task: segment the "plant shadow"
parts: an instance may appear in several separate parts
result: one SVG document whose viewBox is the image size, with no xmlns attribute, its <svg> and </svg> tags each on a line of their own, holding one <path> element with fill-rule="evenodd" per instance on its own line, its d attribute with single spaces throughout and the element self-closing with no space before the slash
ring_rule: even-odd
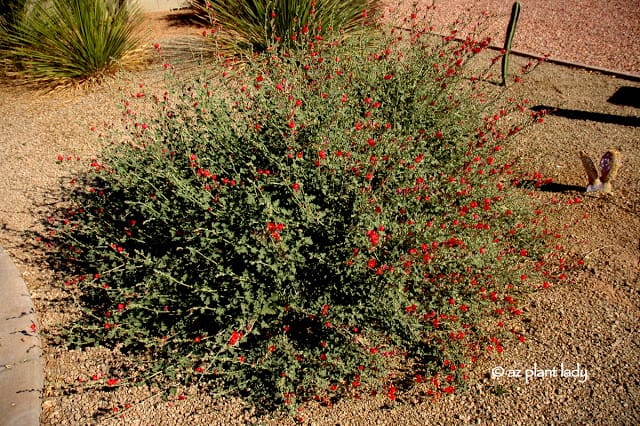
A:
<svg viewBox="0 0 640 426">
<path fill-rule="evenodd" d="M 562 108 L 545 105 L 538 105 L 531 108 L 531 110 L 537 112 L 546 111 L 547 115 L 551 115 L 570 119 L 588 121 L 594 121 L 604 123 L 633 127 L 640 127 L 640 117 L 620 115 L 613 114 Z"/>
<path fill-rule="evenodd" d="M 545 111 L 547 115 L 552 115 L 575 120 L 594 121 L 604 123 L 633 127 L 640 127 L 640 117 L 629 115 L 622 115 L 564 108 L 557 107 L 546 105 L 538 105 L 531 108 L 532 111 L 538 112 Z M 612 104 L 620 106 L 628 106 L 636 108 L 640 108 L 640 87 L 625 86 L 621 86 L 611 95 L 607 101 Z"/>
<path fill-rule="evenodd" d="M 544 192 L 562 193 L 577 192 L 585 192 L 585 188 L 584 186 L 564 184 L 555 182 L 548 183 L 546 184 L 536 185 L 537 181 L 533 180 L 526 180 L 522 182 L 522 186 L 527 187 L 534 187 L 538 190 Z"/>
<path fill-rule="evenodd" d="M 203 27 L 209 26 L 211 25 L 207 22 L 192 9 L 190 8 L 184 8 L 171 11 L 171 12 L 164 17 L 165 21 L 167 21 L 170 27 L 175 27 L 179 28 L 184 27 L 194 27 L 192 26 Z"/>
<path fill-rule="evenodd" d="M 630 106 L 636 108 L 640 108 L 640 87 L 622 86 L 608 99 L 608 102 L 616 105 L 623 106 Z"/>
</svg>

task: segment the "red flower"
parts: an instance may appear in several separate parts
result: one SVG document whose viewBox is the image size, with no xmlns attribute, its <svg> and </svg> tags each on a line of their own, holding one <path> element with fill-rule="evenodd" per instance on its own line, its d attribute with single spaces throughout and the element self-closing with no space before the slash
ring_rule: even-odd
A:
<svg viewBox="0 0 640 426">
<path fill-rule="evenodd" d="M 375 246 L 376 245 L 379 243 L 380 235 L 374 230 L 371 230 L 367 231 L 367 236 L 369 237 L 371 244 Z"/>
<path fill-rule="evenodd" d="M 322 309 L 321 314 L 322 316 L 326 316 L 329 310 L 329 305 L 325 304 Z"/>
<path fill-rule="evenodd" d="M 396 387 L 392 385 L 390 385 L 388 393 L 388 397 L 393 401 L 397 400 L 396 399 L 396 394 L 395 396 L 396 388 Z"/>
<path fill-rule="evenodd" d="M 373 268 L 372 269 L 376 267 L 376 259 L 370 259 L 367 264 L 369 268 Z"/>
<path fill-rule="evenodd" d="M 229 345 L 233 346 L 237 344 L 237 343 L 243 336 L 243 332 L 239 332 L 234 330 L 232 333 L 232 334 L 229 341 Z"/>
<path fill-rule="evenodd" d="M 453 386 L 448 386 L 441 390 L 446 393 L 453 394 L 454 392 L 455 391 Z"/>
</svg>

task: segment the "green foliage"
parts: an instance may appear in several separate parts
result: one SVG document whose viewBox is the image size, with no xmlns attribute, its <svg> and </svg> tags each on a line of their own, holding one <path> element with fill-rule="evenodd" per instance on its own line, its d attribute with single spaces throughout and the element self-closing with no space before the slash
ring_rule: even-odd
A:
<svg viewBox="0 0 640 426">
<path fill-rule="evenodd" d="M 27 0 L 0 0 L 0 53 L 3 49 L 5 45 L 5 41 L 9 33 L 11 27 L 20 21 L 21 17 L 23 14 Z M 3 64 L 2 57 L 5 56 L 1 53 L 0 54 L 0 70 L 2 74 L 5 72 L 6 64 Z"/>
<path fill-rule="evenodd" d="M 518 298 L 532 287 L 527 275 L 545 252 L 520 191 L 510 186 L 510 165 L 504 156 L 509 140 L 518 133 L 515 101 L 501 109 L 484 94 L 490 87 L 464 69 L 468 60 L 488 45 L 487 40 L 445 43 L 417 29 L 400 37 L 393 32 L 374 44 L 336 32 L 320 40 L 301 35 L 298 48 L 260 55 L 237 69 L 228 61 L 196 80 L 174 83 L 163 97 L 140 96 L 125 101 L 131 132 L 74 181 L 63 210 L 51 218 L 47 239 L 55 267 L 72 272 L 66 283 L 85 314 L 68 329 L 70 343 L 117 346 L 142 360 L 138 374 L 209 386 L 262 405 L 291 407 L 314 398 L 328 404 L 337 397 L 375 391 L 394 399 L 400 383 L 423 382 L 427 393 L 451 393 L 464 384 L 467 363 L 487 349 L 501 350 L 500 337 L 492 333 L 495 317 L 518 315 Z M 145 117 L 134 113 L 140 99 L 156 106 L 155 113 Z"/>
<path fill-rule="evenodd" d="M 51 0 L 28 3 L 27 11 L 18 19 L 8 23 L 7 34 L 0 43 L 1 59 L 8 64 L 10 75 L 29 85 L 49 87 L 99 80 L 104 76 L 112 73 L 121 67 L 134 67 L 139 65 L 145 60 L 140 51 L 140 27 L 142 16 L 139 10 L 127 2 L 115 0 Z"/>
<path fill-rule="evenodd" d="M 377 11 L 379 0 L 361 0 L 352 1 L 324 0 L 259 0 L 247 1 L 225 0 L 221 1 L 189 0 L 192 7 L 204 22 L 223 30 L 216 38 L 223 51 L 238 53 L 262 52 L 277 41 L 288 46 L 296 45 L 294 39 L 308 32 L 320 34 L 323 29 L 339 28 L 346 33 L 360 32 L 364 27 L 375 21 L 370 18 Z"/>
<path fill-rule="evenodd" d="M 6 31 L 9 26 L 18 21 L 20 17 L 24 10 L 27 0 L 0 0 L 0 31 Z"/>
<path fill-rule="evenodd" d="M 520 3 L 517 1 L 513 3 L 510 19 L 508 24 L 504 47 L 504 54 L 502 58 L 501 70 L 502 72 L 502 85 L 505 86 L 507 85 L 507 81 L 509 70 L 509 61 L 513 39 L 515 35 L 516 31 L 517 23 L 519 19 L 521 7 Z"/>
</svg>

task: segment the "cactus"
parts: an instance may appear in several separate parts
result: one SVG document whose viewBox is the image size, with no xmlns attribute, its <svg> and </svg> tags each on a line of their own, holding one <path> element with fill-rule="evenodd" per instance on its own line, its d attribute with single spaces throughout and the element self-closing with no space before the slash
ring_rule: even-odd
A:
<svg viewBox="0 0 640 426">
<path fill-rule="evenodd" d="M 507 86 L 509 59 L 511 47 L 516 30 L 517 23 L 519 18 L 521 7 L 520 3 L 517 0 L 513 5 L 505 39 L 504 49 L 503 47 L 504 54 L 502 58 L 502 85 Z"/>
</svg>

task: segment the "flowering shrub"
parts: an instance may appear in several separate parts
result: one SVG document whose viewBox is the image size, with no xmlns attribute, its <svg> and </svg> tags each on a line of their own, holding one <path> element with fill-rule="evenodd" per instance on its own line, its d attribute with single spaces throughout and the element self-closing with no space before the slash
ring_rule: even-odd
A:
<svg viewBox="0 0 640 426">
<path fill-rule="evenodd" d="M 428 394 L 454 393 L 465 382 L 467 365 L 486 351 L 502 351 L 501 336 L 493 333 L 500 318 L 520 314 L 519 299 L 544 261 L 544 244 L 518 189 L 511 185 L 511 168 L 505 154 L 522 121 L 515 117 L 525 107 L 510 99 L 501 109 L 485 94 L 492 88 L 464 65 L 488 45 L 488 40 L 451 41 L 432 38 L 416 27 L 409 33 L 391 32 L 373 44 L 332 34 L 300 39 L 300 48 L 259 55 L 238 69 L 226 62 L 209 75 L 183 83 L 177 82 L 160 98 L 139 93 L 124 103 L 131 133 L 75 180 L 64 210 L 52 219 L 48 240 L 56 266 L 72 271 L 65 284 L 77 297 L 84 314 L 68 331 L 70 343 L 112 345 L 137 357 L 139 370 L 128 371 L 135 381 L 159 377 L 183 383 L 199 383 L 244 396 L 254 402 L 293 407 L 313 399 L 329 404 L 337 397 L 378 391 L 393 400 L 406 383 L 421 382 Z M 156 111 L 144 117 L 133 112 L 136 102 L 148 100 Z"/>
</svg>

